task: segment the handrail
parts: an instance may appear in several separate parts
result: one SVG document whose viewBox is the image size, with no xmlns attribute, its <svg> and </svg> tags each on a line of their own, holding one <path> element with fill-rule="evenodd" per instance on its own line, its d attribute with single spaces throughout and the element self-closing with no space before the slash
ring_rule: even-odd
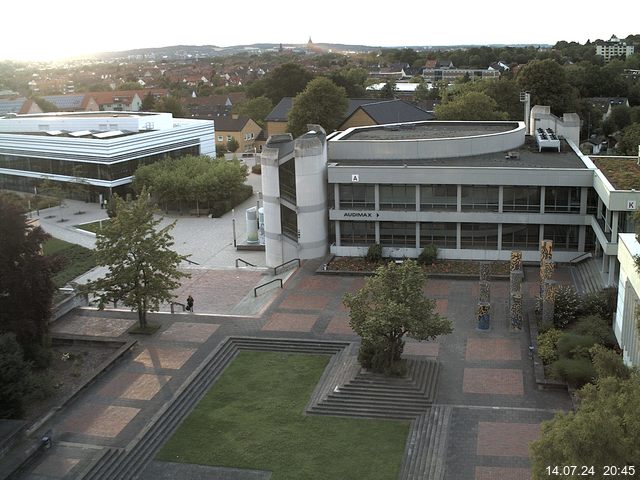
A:
<svg viewBox="0 0 640 480">
<path fill-rule="evenodd" d="M 240 258 L 236 258 L 235 261 L 235 267 L 238 268 L 238 263 L 239 261 L 242 262 L 248 266 L 255 267 L 257 266 Z"/>
<path fill-rule="evenodd" d="M 184 260 L 192 264 L 199 265 L 200 265 L 200 264 L 194 261 L 190 260 L 187 258 L 184 259 Z"/>
<path fill-rule="evenodd" d="M 254 288 L 254 297 L 257 297 L 257 290 L 260 288 L 275 282 L 280 282 L 280 288 L 283 288 L 283 283 L 282 279 L 278 278 L 277 278 L 258 286 Z"/>
<path fill-rule="evenodd" d="M 186 311 L 186 305 L 179 302 L 175 302 L 171 301 L 170 304 L 171 313 L 173 314 L 174 312 L 174 305 L 180 305 L 182 308 L 182 312 Z"/>
<path fill-rule="evenodd" d="M 570 264 L 576 264 L 583 260 L 587 258 L 591 258 L 592 257 L 592 253 L 590 252 L 585 252 L 574 258 L 569 261 Z"/>
<path fill-rule="evenodd" d="M 277 275 L 277 269 L 285 266 L 293 262 L 297 262 L 299 267 L 301 266 L 301 262 L 299 258 L 296 258 L 283 263 L 273 268 L 273 274 L 276 275 Z"/>
</svg>

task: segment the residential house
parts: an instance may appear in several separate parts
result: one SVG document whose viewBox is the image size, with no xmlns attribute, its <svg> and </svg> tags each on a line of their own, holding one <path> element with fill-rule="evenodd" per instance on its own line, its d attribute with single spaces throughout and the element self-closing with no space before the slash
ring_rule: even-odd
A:
<svg viewBox="0 0 640 480">
<path fill-rule="evenodd" d="M 99 92 L 90 92 L 86 94 L 92 96 L 98 105 L 100 111 L 140 111 L 143 100 L 147 95 L 151 94 L 154 98 L 157 101 L 168 96 L 169 92 L 168 89 L 149 89 L 147 90 L 130 90 Z"/>
<path fill-rule="evenodd" d="M 192 97 L 184 100 L 183 103 L 185 109 L 191 118 L 211 119 L 220 116 L 229 115 L 232 111 L 234 106 L 243 101 L 246 97 L 245 92 L 236 92 L 223 95 L 215 95 L 204 97 Z"/>
<path fill-rule="evenodd" d="M 237 153 L 253 152 L 258 150 L 256 142 L 262 130 L 260 126 L 253 120 L 245 116 L 231 115 L 233 116 L 221 116 L 214 119 L 216 135 L 216 143 L 226 145 L 232 138 L 236 140 L 239 145 Z"/>
<path fill-rule="evenodd" d="M 611 114 L 613 107 L 620 106 L 624 106 L 629 107 L 630 105 L 627 97 L 592 97 L 587 99 L 590 105 L 598 110 L 602 113 L 602 120 L 607 119 Z"/>
<path fill-rule="evenodd" d="M 45 100 L 56 106 L 58 112 L 63 112 L 97 111 L 99 111 L 99 106 L 91 95 L 87 94 L 77 94 L 73 95 L 53 95 L 41 97 Z"/>
<path fill-rule="evenodd" d="M 374 101 L 357 107 L 352 114 L 348 116 L 337 130 L 345 130 L 352 127 L 356 127 L 419 121 L 432 120 L 435 116 L 408 102 L 401 100 L 386 100 L 382 101 Z"/>
<path fill-rule="evenodd" d="M 471 80 L 491 78 L 498 78 L 501 72 L 500 69 L 489 68 L 485 69 L 456 68 L 451 60 L 427 60 L 422 75 L 426 81 L 433 82 L 437 82 L 442 81 L 447 82 L 451 82 L 458 78 L 468 76 Z"/>
<path fill-rule="evenodd" d="M 16 114 L 24 114 L 43 113 L 40 108 L 32 99 L 28 99 L 24 97 L 14 97 L 16 98 L 0 99 L 0 116 L 11 113 Z"/>
<path fill-rule="evenodd" d="M 622 57 L 626 58 L 634 54 L 635 48 L 633 45 L 627 45 L 627 43 L 621 40 L 614 35 L 612 35 L 609 41 L 604 41 L 606 42 L 596 44 L 596 55 L 604 57 L 605 62 L 609 62 L 612 58 Z"/>
</svg>

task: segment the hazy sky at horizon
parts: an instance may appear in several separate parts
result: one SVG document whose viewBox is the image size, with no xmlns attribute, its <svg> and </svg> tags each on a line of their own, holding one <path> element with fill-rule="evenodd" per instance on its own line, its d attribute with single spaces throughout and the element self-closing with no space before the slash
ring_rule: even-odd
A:
<svg viewBox="0 0 640 480">
<path fill-rule="evenodd" d="M 621 38 L 640 32 L 636 15 L 631 13 L 638 10 L 636 1 L 623 0 L 616 2 L 615 12 L 604 13 L 602 3 L 594 0 L 548 2 L 518 2 L 502 0 L 443 2 L 357 2 L 326 0 L 316 3 L 287 0 L 264 1 L 246 0 L 240 3 L 197 0 L 181 3 L 111 0 L 105 2 L 33 0 L 27 4 L 10 0 L 4 0 L 0 13 L 4 19 L 0 44 L 0 60 L 42 60 L 59 59 L 92 53 L 174 45 L 210 45 L 225 46 L 258 43 L 306 43 L 310 36 L 315 43 L 337 43 L 379 46 L 481 44 L 552 44 L 560 40 L 583 42 L 598 39 L 609 39 L 613 33 Z M 274 5 L 266 10 L 265 5 Z"/>
</svg>

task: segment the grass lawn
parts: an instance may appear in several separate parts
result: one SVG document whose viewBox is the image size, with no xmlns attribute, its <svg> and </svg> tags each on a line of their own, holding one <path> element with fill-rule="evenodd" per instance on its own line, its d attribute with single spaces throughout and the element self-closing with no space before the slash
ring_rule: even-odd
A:
<svg viewBox="0 0 640 480">
<path fill-rule="evenodd" d="M 397 478 L 410 425 L 410 421 L 370 420 L 304 415 L 303 410 L 329 359 L 328 356 L 255 352 L 241 352 L 163 447 L 157 456 L 157 460 L 272 471 L 272 480 L 317 480 L 321 479 L 362 480 L 387 480 Z"/>
<path fill-rule="evenodd" d="M 76 228 L 94 233 L 98 233 L 100 230 L 102 224 L 102 227 L 106 226 L 110 219 L 105 219 L 103 220 L 84 224 L 76 225 L 75 224 L 75 228 Z"/>
<path fill-rule="evenodd" d="M 46 255 L 52 255 L 56 254 L 62 256 L 63 260 L 62 270 L 55 275 L 53 279 L 56 286 L 61 287 L 78 276 L 88 271 L 96 265 L 95 257 L 93 251 L 84 247 L 66 242 L 55 238 L 51 238 L 43 243 L 43 253 Z"/>
</svg>

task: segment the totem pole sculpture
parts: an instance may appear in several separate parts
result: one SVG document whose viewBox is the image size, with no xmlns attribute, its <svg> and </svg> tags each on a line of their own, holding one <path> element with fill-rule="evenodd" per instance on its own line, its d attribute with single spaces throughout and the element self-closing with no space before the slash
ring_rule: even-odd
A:
<svg viewBox="0 0 640 480">
<path fill-rule="evenodd" d="M 522 266 L 522 251 L 511 251 L 510 268 L 510 292 L 509 301 L 510 323 L 510 328 L 513 330 L 521 330 L 523 317 L 522 306 L 522 284 L 524 276 Z"/>
<path fill-rule="evenodd" d="M 489 273 L 490 263 L 480 263 L 479 297 L 477 311 L 477 329 L 483 331 L 488 331 L 490 328 L 490 294 Z"/>
</svg>

